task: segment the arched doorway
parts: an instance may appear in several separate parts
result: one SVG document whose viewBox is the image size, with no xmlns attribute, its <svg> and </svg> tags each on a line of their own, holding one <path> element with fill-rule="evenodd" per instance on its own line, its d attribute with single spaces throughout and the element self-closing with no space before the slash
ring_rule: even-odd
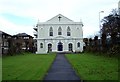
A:
<svg viewBox="0 0 120 82">
<path fill-rule="evenodd" d="M 63 51 L 63 45 L 60 41 L 58 44 L 58 51 Z"/>
<path fill-rule="evenodd" d="M 69 51 L 73 51 L 72 47 L 73 47 L 72 43 L 69 43 L 68 46 Z"/>
<path fill-rule="evenodd" d="M 49 43 L 48 46 L 48 53 L 51 52 L 52 52 L 52 44 Z"/>
</svg>

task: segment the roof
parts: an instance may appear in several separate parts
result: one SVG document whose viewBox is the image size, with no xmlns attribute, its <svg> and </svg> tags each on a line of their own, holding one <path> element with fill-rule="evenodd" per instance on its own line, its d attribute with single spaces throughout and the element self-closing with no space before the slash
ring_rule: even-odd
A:
<svg viewBox="0 0 120 82">
<path fill-rule="evenodd" d="M 66 17 L 61 14 L 59 14 L 55 16 L 47 21 L 48 22 L 74 22 L 72 20 Z"/>
<path fill-rule="evenodd" d="M 15 35 L 13 35 L 13 37 L 17 36 L 24 37 L 30 37 L 34 38 L 32 36 L 25 33 L 19 33 Z"/>
<path fill-rule="evenodd" d="M 9 36 L 13 36 L 11 35 L 0 30 L 0 34 L 8 35 Z"/>
<path fill-rule="evenodd" d="M 39 25 L 43 25 L 46 24 L 44 25 L 51 24 L 73 24 L 77 25 L 78 24 L 83 25 L 83 23 L 81 21 L 77 22 L 75 22 L 72 20 L 66 17 L 61 14 L 59 14 L 55 16 L 48 20 L 49 21 L 43 22 L 39 22 L 38 21 L 37 26 Z"/>
</svg>

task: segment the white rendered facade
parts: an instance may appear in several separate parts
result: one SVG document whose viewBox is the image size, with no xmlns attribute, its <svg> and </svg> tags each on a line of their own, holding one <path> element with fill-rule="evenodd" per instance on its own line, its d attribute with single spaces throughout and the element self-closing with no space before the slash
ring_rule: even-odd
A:
<svg viewBox="0 0 120 82">
<path fill-rule="evenodd" d="M 83 26 L 82 22 L 74 22 L 66 17 L 60 14 L 52 18 L 46 22 L 40 23 L 42 22 L 38 22 L 37 26 L 36 30 L 37 28 L 37 52 L 35 53 L 39 54 L 51 52 L 82 52 L 83 50 L 83 32 L 82 28 Z"/>
</svg>

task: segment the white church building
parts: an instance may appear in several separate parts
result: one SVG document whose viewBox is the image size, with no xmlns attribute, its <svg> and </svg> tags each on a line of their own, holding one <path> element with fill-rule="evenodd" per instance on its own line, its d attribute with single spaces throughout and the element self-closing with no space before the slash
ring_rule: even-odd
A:
<svg viewBox="0 0 120 82">
<path fill-rule="evenodd" d="M 36 30 L 37 34 L 36 41 L 37 39 L 37 52 L 35 53 L 39 54 L 53 52 L 82 52 L 83 50 L 83 29 L 82 31 L 83 23 L 81 22 L 75 22 L 68 18 L 60 14 L 58 14 L 58 15 L 45 22 L 38 22 L 35 28 L 33 29 Z"/>
</svg>

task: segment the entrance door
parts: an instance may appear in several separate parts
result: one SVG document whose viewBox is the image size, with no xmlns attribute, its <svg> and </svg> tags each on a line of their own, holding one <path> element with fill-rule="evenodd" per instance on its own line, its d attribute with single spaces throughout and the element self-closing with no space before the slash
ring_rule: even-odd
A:
<svg viewBox="0 0 120 82">
<path fill-rule="evenodd" d="M 63 46 L 61 42 L 59 42 L 58 45 L 58 51 L 63 51 Z"/>
<path fill-rule="evenodd" d="M 52 52 L 52 44 L 48 44 L 48 53 L 51 52 Z"/>
</svg>

